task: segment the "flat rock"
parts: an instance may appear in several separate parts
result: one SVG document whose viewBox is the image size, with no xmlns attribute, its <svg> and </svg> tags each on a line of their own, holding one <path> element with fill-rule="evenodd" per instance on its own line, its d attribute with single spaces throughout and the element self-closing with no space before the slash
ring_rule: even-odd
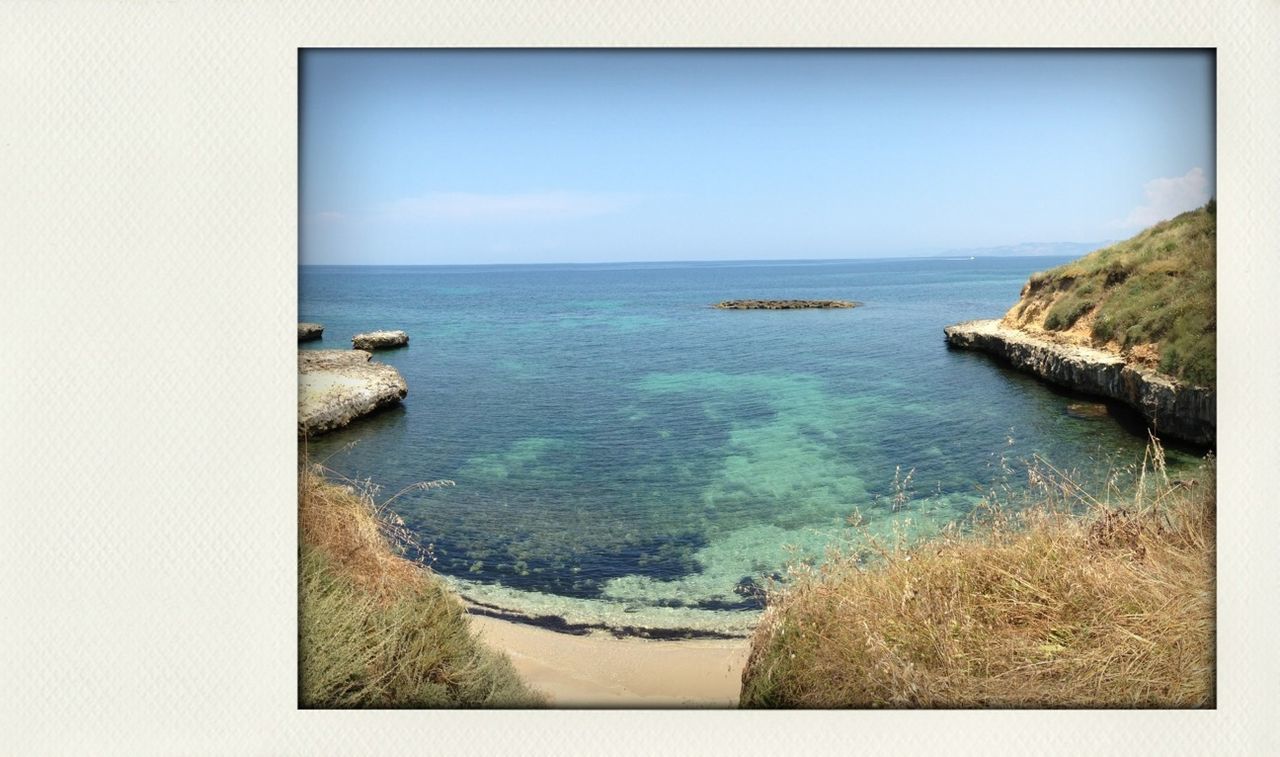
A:
<svg viewBox="0 0 1280 757">
<path fill-rule="evenodd" d="M 737 309 L 741 310 L 756 309 L 767 309 L 771 310 L 786 309 L 830 309 L 853 308 L 862 304 L 858 302 L 839 300 L 731 300 L 718 303 L 713 307 L 720 309 Z"/>
<path fill-rule="evenodd" d="M 297 323 L 298 333 L 298 342 L 307 342 L 321 339 L 324 328 L 322 324 L 314 323 Z"/>
<path fill-rule="evenodd" d="M 406 332 L 398 330 L 394 331 L 382 330 L 357 334 L 352 339 L 353 349 L 369 351 L 383 349 L 390 349 L 405 346 L 409 343 L 409 338 Z"/>
<path fill-rule="evenodd" d="M 313 436 L 345 426 L 354 420 L 383 407 L 397 403 L 407 394 L 407 384 L 395 368 L 382 363 L 372 362 L 370 353 L 362 350 L 298 350 L 298 438 Z"/>
</svg>

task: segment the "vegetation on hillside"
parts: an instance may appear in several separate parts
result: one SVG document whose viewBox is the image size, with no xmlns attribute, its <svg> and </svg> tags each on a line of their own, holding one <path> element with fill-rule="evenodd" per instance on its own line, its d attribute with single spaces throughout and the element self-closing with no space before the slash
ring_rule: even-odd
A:
<svg viewBox="0 0 1280 757">
<path fill-rule="evenodd" d="M 1214 703 L 1214 642 L 1215 488 L 1211 458 L 1194 481 L 1169 481 L 1158 444 L 1153 444 L 1151 467 L 1144 464 L 1134 493 L 1120 497 L 1120 489 L 1108 485 L 1113 501 L 1100 501 L 1057 472 L 1033 466 L 1030 474 L 1036 505 L 1013 516 L 998 508 L 989 509 L 983 528 L 967 534 L 954 530 L 920 545 L 864 543 L 832 555 L 820 568 L 798 568 L 788 586 L 771 594 L 743 676 L 742 707 L 1207 707 Z"/>
<path fill-rule="evenodd" d="M 482 644 L 471 632 L 462 604 L 428 569 L 400 555 L 408 537 L 399 521 L 374 503 L 369 491 L 328 482 L 318 470 L 303 465 L 299 479 L 300 545 L 299 584 L 299 627 L 300 705 L 307 707 L 525 707 L 542 705 L 543 701 L 520 680 L 508 659 Z"/>
<path fill-rule="evenodd" d="M 1149 362 L 1162 372 L 1195 384 L 1213 386 L 1216 379 L 1216 203 L 1212 200 L 1205 206 L 1152 226 L 1136 236 L 1049 271 L 1034 274 L 1024 289 L 1019 303 L 1004 317 L 1014 327 L 1079 337 L 1091 345 L 1116 350 L 1136 360 Z"/>
</svg>

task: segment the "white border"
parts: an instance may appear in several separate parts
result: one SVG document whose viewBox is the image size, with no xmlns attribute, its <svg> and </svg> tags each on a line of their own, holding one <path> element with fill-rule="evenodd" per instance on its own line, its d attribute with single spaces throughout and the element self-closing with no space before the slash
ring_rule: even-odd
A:
<svg viewBox="0 0 1280 757">
<path fill-rule="evenodd" d="M 1271 630 L 1277 593 L 1275 431 L 1277 245 L 1280 4 L 1273 0 L 1126 2 L 1116 0 L 856 3 L 629 0 L 602 10 L 587 0 L 512 3 L 455 0 L 430 3 L 7 2 L 0 6 L 0 334 L 0 751 L 81 753 L 562 753 L 618 754 L 860 751 L 1260 753 L 1276 746 L 1277 656 Z M 296 50 L 316 46 L 494 46 L 767 46 L 1205 46 L 1218 48 L 1218 185 L 1220 252 L 1220 520 L 1218 709 L 1199 712 L 309 712 L 296 710 L 294 430 L 294 325 L 296 302 Z"/>
</svg>

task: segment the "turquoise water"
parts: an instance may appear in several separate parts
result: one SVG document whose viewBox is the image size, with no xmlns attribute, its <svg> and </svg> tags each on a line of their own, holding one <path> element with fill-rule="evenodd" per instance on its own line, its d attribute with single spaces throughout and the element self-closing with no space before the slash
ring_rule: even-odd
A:
<svg viewBox="0 0 1280 757">
<path fill-rule="evenodd" d="M 1075 399 L 976 354 L 946 349 L 941 328 L 956 321 L 999 316 L 1015 301 L 1026 277 L 1061 260 L 1023 259 L 856 261 L 852 262 L 413 267 L 303 267 L 300 271 L 300 320 L 324 323 L 325 338 L 305 348 L 349 348 L 351 334 L 377 328 L 406 329 L 410 347 L 376 355 L 402 372 L 410 389 L 404 404 L 312 441 L 308 454 L 344 475 L 376 482 L 386 497 L 420 480 L 451 479 L 456 487 L 404 493 L 393 506 L 434 556 L 434 567 L 469 597 L 493 606 L 580 623 L 741 632 L 759 612 L 754 586 L 795 560 L 819 558 L 856 508 L 872 532 L 925 534 L 966 515 L 998 474 L 998 456 L 1014 461 L 1039 453 L 1057 466 L 1090 475 L 1140 460 L 1144 443 L 1140 425 L 1118 410 L 1097 419 L 1067 413 Z M 743 298 L 855 299 L 866 304 L 853 310 L 721 311 L 707 307 L 718 300 Z M 912 499 L 905 508 L 892 507 L 894 472 L 914 469 Z M 1192 458 L 1171 452 L 1174 466 Z"/>
</svg>

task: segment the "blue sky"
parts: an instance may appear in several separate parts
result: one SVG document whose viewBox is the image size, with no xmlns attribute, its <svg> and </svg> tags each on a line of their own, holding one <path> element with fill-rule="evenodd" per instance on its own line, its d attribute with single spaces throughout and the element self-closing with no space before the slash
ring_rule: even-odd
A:
<svg viewBox="0 0 1280 757">
<path fill-rule="evenodd" d="M 913 255 L 1032 242 L 1090 242 L 1125 238 L 1153 222 L 1206 202 L 1214 187 L 1213 56 L 1205 51 L 382 51 L 304 51 L 301 62 L 300 255 L 302 264 L 431 264 L 850 258 Z"/>
</svg>

